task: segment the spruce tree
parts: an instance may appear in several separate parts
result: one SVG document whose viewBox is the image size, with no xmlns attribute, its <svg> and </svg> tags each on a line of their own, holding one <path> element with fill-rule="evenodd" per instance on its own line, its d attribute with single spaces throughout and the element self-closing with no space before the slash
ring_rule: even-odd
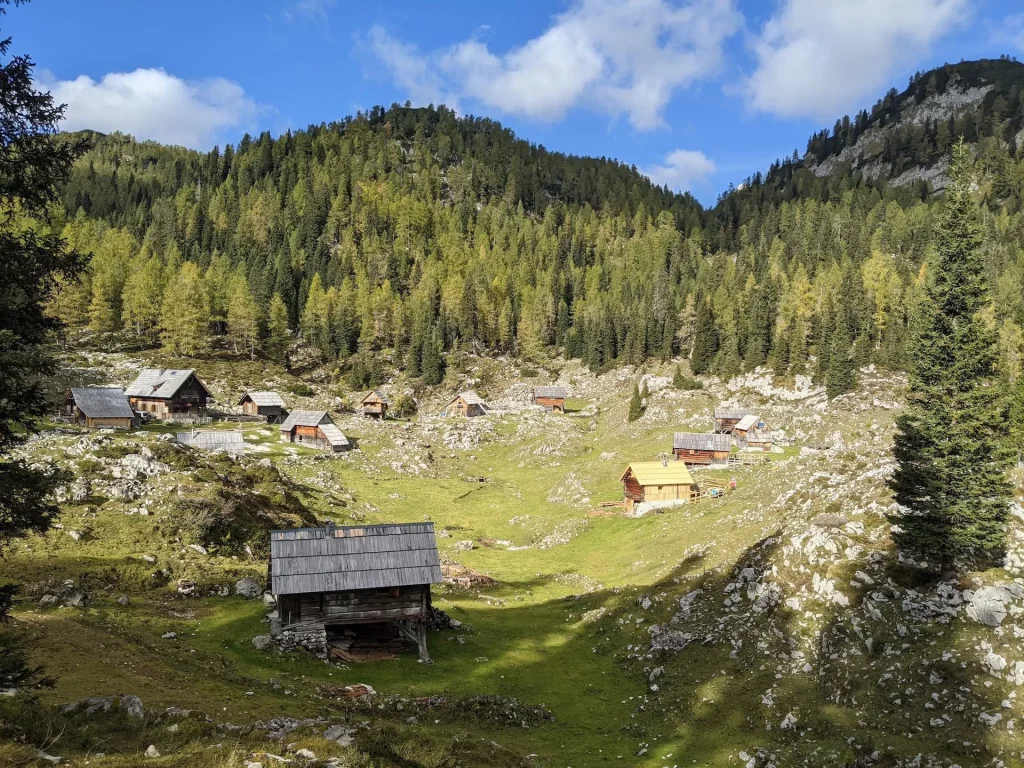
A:
<svg viewBox="0 0 1024 768">
<path fill-rule="evenodd" d="M 696 375 L 704 374 L 709 370 L 718 350 L 718 335 L 711 309 L 710 304 L 707 300 L 700 299 L 697 307 L 693 347 L 691 353 L 691 369 Z"/>
<path fill-rule="evenodd" d="M 272 296 L 269 308 L 267 323 L 267 338 L 264 345 L 266 353 L 271 360 L 280 363 L 285 363 L 291 341 L 288 323 L 288 310 L 279 292 Z"/>
<path fill-rule="evenodd" d="M 47 220 L 59 199 L 58 188 L 67 178 L 75 160 L 84 149 L 84 143 L 76 138 L 56 136 L 64 111 L 47 92 L 34 90 L 32 78 L 33 63 L 27 56 L 8 56 L 11 40 L 0 37 L 0 264 L 0 553 L 21 538 L 45 532 L 60 512 L 52 496 L 57 485 L 67 479 L 63 474 L 11 455 L 10 451 L 36 429 L 37 420 L 52 408 L 45 394 L 46 381 L 58 371 L 47 341 L 61 328 L 61 321 L 44 310 L 62 286 L 75 283 L 86 262 L 62 237 L 37 224 Z M 0 689 L 25 688 L 42 683 L 37 668 L 29 665 L 20 639 L 6 631 L 0 634 Z M 18 586 L 5 577 L 0 585 L 0 624 L 5 621 Z M 0 0 L 0 17 L 5 13 L 9 0 Z"/>
<path fill-rule="evenodd" d="M 424 340 L 422 351 L 422 360 L 421 365 L 424 384 L 432 385 L 439 384 L 444 379 L 445 369 L 445 363 L 442 351 L 442 344 L 439 330 L 435 328 L 431 334 Z"/>
<path fill-rule="evenodd" d="M 633 390 L 629 406 L 628 418 L 629 422 L 633 422 L 637 420 L 643 415 L 644 409 L 640 390 L 636 382 L 634 382 Z"/>
<path fill-rule="evenodd" d="M 1009 411 L 1008 399 L 996 380 L 996 334 L 980 315 L 989 300 L 979 248 L 981 239 L 975 204 L 970 192 L 969 150 L 962 140 L 954 149 L 945 203 L 937 234 L 937 252 L 911 346 L 908 375 L 909 385 L 906 408 L 898 418 L 893 452 L 897 466 L 890 483 L 898 509 L 889 519 L 899 527 L 893 537 L 899 549 L 943 572 L 956 568 L 983 568 L 999 562 L 1006 550 L 1006 524 L 1012 490 L 1006 474 L 1012 463 L 1012 452 L 1005 432 Z"/>
<path fill-rule="evenodd" d="M 856 385 L 856 366 L 853 355 L 853 343 L 850 337 L 849 328 L 844 313 L 839 312 L 830 340 L 829 361 L 825 379 L 826 390 L 828 398 L 833 398 L 852 391 Z"/>
</svg>

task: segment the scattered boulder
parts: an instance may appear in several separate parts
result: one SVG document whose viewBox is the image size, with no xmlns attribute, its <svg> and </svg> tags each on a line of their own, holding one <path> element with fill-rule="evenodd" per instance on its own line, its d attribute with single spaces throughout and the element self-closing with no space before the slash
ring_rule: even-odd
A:
<svg viewBox="0 0 1024 768">
<path fill-rule="evenodd" d="M 131 694 L 121 694 L 119 701 L 119 707 L 127 712 L 129 716 L 142 720 L 144 717 L 144 707 L 139 697 Z"/>
<path fill-rule="evenodd" d="M 239 580 L 235 583 L 234 588 L 235 594 L 242 596 L 248 599 L 254 599 L 260 597 L 263 593 L 263 587 L 254 579 L 246 577 Z"/>
<path fill-rule="evenodd" d="M 1007 613 L 1007 605 L 1012 599 L 1012 594 L 1005 587 L 993 587 L 989 586 L 980 589 L 973 593 L 967 606 L 966 611 L 968 616 L 978 622 L 993 627 L 1000 626 Z"/>
<path fill-rule="evenodd" d="M 176 639 L 176 632 L 170 631 L 161 635 L 161 639 Z"/>
<path fill-rule="evenodd" d="M 160 758 L 161 754 L 154 745 L 151 744 L 144 753 L 147 758 Z"/>
<path fill-rule="evenodd" d="M 259 635 L 252 638 L 252 644 L 256 649 L 261 651 L 266 650 L 273 646 L 273 639 L 268 635 Z"/>
<path fill-rule="evenodd" d="M 187 547 L 196 553 L 204 556 L 209 554 L 207 549 L 203 546 L 199 544 L 191 544 Z"/>
<path fill-rule="evenodd" d="M 474 549 L 474 542 L 470 540 L 460 540 L 455 543 L 454 548 L 460 551 L 468 551 Z"/>
<path fill-rule="evenodd" d="M 116 600 L 117 604 L 124 607 L 129 605 L 130 601 L 128 595 L 122 595 Z"/>
</svg>

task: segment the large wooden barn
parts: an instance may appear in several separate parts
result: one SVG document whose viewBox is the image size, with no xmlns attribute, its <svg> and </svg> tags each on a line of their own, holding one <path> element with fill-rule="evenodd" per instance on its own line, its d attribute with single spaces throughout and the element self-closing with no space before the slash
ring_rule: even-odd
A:
<svg viewBox="0 0 1024 768">
<path fill-rule="evenodd" d="M 730 434 L 735 426 L 741 419 L 750 414 L 749 410 L 744 408 L 722 407 L 717 407 L 714 411 L 714 431 L 718 433 Z"/>
<path fill-rule="evenodd" d="M 550 412 L 564 413 L 567 394 L 567 388 L 560 386 L 536 386 L 533 390 L 533 403 L 541 406 Z"/>
<path fill-rule="evenodd" d="M 132 408 L 123 390 L 119 387 L 82 387 L 71 389 L 66 396 L 64 413 L 77 424 L 83 423 L 90 428 L 119 428 L 130 429 L 138 425 L 138 416 Z"/>
<path fill-rule="evenodd" d="M 351 446 L 350 442 L 333 421 L 330 415 L 325 411 L 296 410 L 291 412 L 280 426 L 281 437 L 284 441 L 308 446 L 327 451 L 336 452 L 348 450 Z"/>
<path fill-rule="evenodd" d="M 269 424 L 280 423 L 285 416 L 285 404 L 282 398 L 276 391 L 247 391 L 238 404 L 242 406 L 243 415 L 263 417 Z"/>
<path fill-rule="evenodd" d="M 447 417 L 473 417 L 486 415 L 487 411 L 487 407 L 485 401 L 474 392 L 469 391 L 458 394 L 446 407 L 443 414 Z"/>
<path fill-rule="evenodd" d="M 632 462 L 626 469 L 620 479 L 623 484 L 626 507 L 627 511 L 632 511 L 635 504 L 645 502 L 668 501 L 689 501 L 697 493 L 698 488 L 685 463 L 680 461 L 665 461 Z"/>
<path fill-rule="evenodd" d="M 753 414 L 748 414 L 739 421 L 733 428 L 732 435 L 740 449 L 747 450 L 757 450 L 768 451 L 772 450 L 774 444 L 772 434 L 768 426 L 760 416 Z"/>
<path fill-rule="evenodd" d="M 365 417 L 380 419 L 385 419 L 389 402 L 388 398 L 376 390 L 371 390 L 360 401 L 362 412 Z"/>
<path fill-rule="evenodd" d="M 294 632 L 315 636 L 322 632 L 325 645 L 331 632 L 338 632 L 350 627 L 386 625 L 417 644 L 421 660 L 430 663 L 426 642 L 426 621 L 431 605 L 431 585 L 443 581 L 439 556 L 432 522 L 338 527 L 333 526 L 273 531 L 271 535 L 270 581 L 283 633 Z"/>
<path fill-rule="evenodd" d="M 126 394 L 132 407 L 140 413 L 148 413 L 159 419 L 170 419 L 177 415 L 186 414 L 196 416 L 205 416 L 209 391 L 193 369 L 169 369 L 156 368 L 143 370 L 138 377 L 127 389 Z"/>
<path fill-rule="evenodd" d="M 731 445 L 730 435 L 715 433 L 686 433 L 676 432 L 673 437 L 673 452 L 677 460 L 690 464 L 708 465 L 713 464 L 724 464 L 728 462 Z"/>
</svg>

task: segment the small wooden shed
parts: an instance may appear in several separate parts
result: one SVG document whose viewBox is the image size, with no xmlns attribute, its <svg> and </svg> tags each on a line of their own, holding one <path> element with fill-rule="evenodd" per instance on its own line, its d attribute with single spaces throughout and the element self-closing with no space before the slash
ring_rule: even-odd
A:
<svg viewBox="0 0 1024 768">
<path fill-rule="evenodd" d="M 351 446 L 350 442 L 333 421 L 329 414 L 325 411 L 296 410 L 291 412 L 279 428 L 284 441 L 308 446 L 327 451 L 336 452 L 348 450 Z"/>
<path fill-rule="evenodd" d="M 635 504 L 644 502 L 681 500 L 688 501 L 697 493 L 697 486 L 685 463 L 678 461 L 671 462 L 665 461 L 634 462 L 628 465 L 620 479 L 624 487 L 624 495 L 627 511 L 632 511 Z"/>
<path fill-rule="evenodd" d="M 298 629 L 305 633 L 323 631 L 326 644 L 330 630 L 353 625 L 389 625 L 417 644 L 421 660 L 430 663 L 426 642 L 426 621 L 431 605 L 431 585 L 443 581 L 433 523 L 420 523 L 308 528 L 271 531 L 270 581 L 272 594 L 276 597 L 282 631 Z"/>
<path fill-rule="evenodd" d="M 673 452 L 677 460 L 696 465 L 725 464 L 728 460 L 731 446 L 731 435 L 714 433 L 688 433 L 676 432 L 673 438 Z"/>
<path fill-rule="evenodd" d="M 473 391 L 468 391 L 458 394 L 446 407 L 443 414 L 447 417 L 473 417 L 486 415 L 487 411 L 486 402 Z"/>
<path fill-rule="evenodd" d="M 753 414 L 748 414 L 739 421 L 734 427 L 732 433 L 737 445 L 740 449 L 770 451 L 774 444 L 771 431 L 768 426 L 760 416 Z"/>
<path fill-rule="evenodd" d="M 75 423 L 82 423 L 91 428 L 119 428 L 130 429 L 138 425 L 138 416 L 132 408 L 123 390 L 119 387 L 83 387 L 70 389 L 65 398 L 65 415 L 71 417 Z"/>
<path fill-rule="evenodd" d="M 389 402 L 388 398 L 376 390 L 371 390 L 361 399 L 362 412 L 365 417 L 385 420 Z"/>
<path fill-rule="evenodd" d="M 564 413 L 565 409 L 565 402 L 567 394 L 567 388 L 560 386 L 535 386 L 533 392 L 533 403 L 544 407 L 547 411 L 551 412 Z"/>
<path fill-rule="evenodd" d="M 741 419 L 750 414 L 749 410 L 745 408 L 725 407 L 717 407 L 714 412 L 714 431 L 718 433 L 731 434 L 734 427 Z"/>
<path fill-rule="evenodd" d="M 281 422 L 285 415 L 285 404 L 282 397 L 275 391 L 247 391 L 239 402 L 245 415 L 264 417 L 268 423 L 272 424 Z"/>
<path fill-rule="evenodd" d="M 205 416 L 209 391 L 193 369 L 170 369 L 155 368 L 143 370 L 132 384 L 127 388 L 126 394 L 132 407 L 137 411 L 152 414 L 155 418 L 167 420 L 178 414 L 187 414 L 197 416 Z"/>
<path fill-rule="evenodd" d="M 218 453 L 226 453 L 232 456 L 239 456 L 244 455 L 246 448 L 242 432 L 237 430 L 193 430 L 186 432 L 176 432 L 176 442 L 203 451 Z"/>
</svg>

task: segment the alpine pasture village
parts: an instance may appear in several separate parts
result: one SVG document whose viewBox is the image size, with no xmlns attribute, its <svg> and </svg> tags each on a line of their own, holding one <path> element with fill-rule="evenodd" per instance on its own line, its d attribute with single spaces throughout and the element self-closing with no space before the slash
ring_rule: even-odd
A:
<svg viewBox="0 0 1024 768">
<path fill-rule="evenodd" d="M 579 734 L 569 765 L 674 765 L 679 753 L 711 754 L 722 738 L 757 740 L 768 722 L 786 752 L 791 728 L 825 728 L 826 717 L 806 687 L 808 679 L 844 711 L 892 712 L 924 729 L 944 706 L 951 732 L 974 727 L 953 705 L 903 692 L 939 675 L 961 680 L 959 706 L 987 713 L 1016 690 L 1014 638 L 1003 630 L 1024 599 L 998 578 L 962 589 L 954 586 L 912 609 L 916 588 L 895 581 L 880 547 L 888 495 L 884 474 L 900 379 L 865 370 L 861 390 L 834 404 L 807 376 L 783 381 L 759 371 L 726 381 L 704 377 L 699 389 L 673 387 L 670 367 L 593 373 L 576 362 L 559 362 L 528 377 L 509 359 L 465 356 L 434 389 L 395 380 L 371 389 L 341 388 L 312 369 L 303 374 L 259 363 L 150 364 L 123 352 L 70 356 L 68 388 L 52 414 L 52 427 L 21 450 L 77 473 L 61 491 L 60 527 L 12 552 L 10 568 L 27 587 L 16 614 L 60 681 L 43 699 L 64 706 L 127 706 L 137 698 L 164 724 L 145 738 L 163 755 L 179 747 L 171 726 L 179 709 L 211 712 L 210 729 L 251 728 L 250 763 L 266 752 L 301 765 L 298 750 L 338 757 L 401 724 L 429 744 L 451 744 L 468 719 L 495 742 L 472 746 L 473 764 L 520 765 L 532 753 L 557 766 L 569 732 Z M 956 671 L 902 641 L 933 630 L 923 616 L 935 610 L 960 630 Z M 864 641 L 833 635 L 851 605 Z M 834 764 L 846 741 L 823 739 L 820 764 Z M 630 390 L 645 390 L 640 417 L 629 421 Z M 873 681 L 888 674 L 893 682 L 879 693 Z M 1024 548 L 1010 562 L 1024 574 Z M 748 737 L 747 716 L 763 723 Z M 820 652 L 824 632 L 834 650 Z"/>
</svg>

